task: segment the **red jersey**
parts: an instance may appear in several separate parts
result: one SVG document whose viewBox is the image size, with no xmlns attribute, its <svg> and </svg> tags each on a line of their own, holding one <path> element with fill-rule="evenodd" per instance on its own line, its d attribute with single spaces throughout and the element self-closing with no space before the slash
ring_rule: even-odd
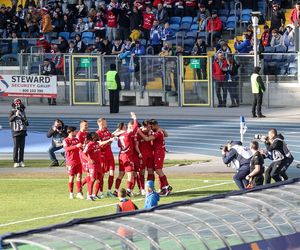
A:
<svg viewBox="0 0 300 250">
<path fill-rule="evenodd" d="M 80 143 L 84 144 L 85 142 L 86 137 L 88 132 L 86 132 L 78 131 L 76 136 L 78 139 Z"/>
<path fill-rule="evenodd" d="M 80 149 L 75 146 L 80 143 L 78 139 L 75 137 L 76 138 L 72 138 L 66 137 L 63 142 L 63 146 L 65 150 L 66 154 L 66 165 L 73 166 L 80 165 L 80 160 L 79 153 Z"/>
<path fill-rule="evenodd" d="M 136 120 L 135 119 L 133 126 L 133 131 L 129 132 L 125 131 L 124 133 L 119 136 L 118 145 L 120 149 L 120 154 L 126 153 L 128 155 L 133 155 L 135 151 L 134 139 L 133 139 L 136 133 L 138 126 L 138 124 Z"/>
<path fill-rule="evenodd" d="M 107 13 L 107 26 L 111 28 L 116 28 L 118 23 L 117 16 L 118 15 L 114 14 L 112 10 L 109 10 Z"/>
<path fill-rule="evenodd" d="M 164 152 L 165 150 L 165 139 L 164 139 L 165 137 L 163 131 L 156 131 L 158 132 L 154 132 L 153 135 L 155 138 L 155 140 L 153 140 L 153 150 L 154 152 L 163 150 Z"/>
<path fill-rule="evenodd" d="M 185 2 L 185 6 L 188 7 L 196 7 L 197 5 L 197 1 L 195 0 L 186 0 Z"/>
<path fill-rule="evenodd" d="M 152 13 L 148 13 L 144 12 L 143 15 L 143 28 L 148 30 L 152 30 L 151 29 L 153 25 L 153 21 L 154 23 L 155 18 L 154 14 L 151 12 Z"/>
<path fill-rule="evenodd" d="M 88 142 L 83 151 L 86 155 L 90 157 L 90 159 L 94 161 L 96 163 L 92 164 L 88 164 L 90 165 L 88 166 L 93 168 L 97 167 L 101 168 L 100 163 L 101 165 L 101 148 L 98 142 L 95 142 L 92 141 Z"/>
<path fill-rule="evenodd" d="M 112 139 L 112 134 L 107 128 L 102 130 L 97 130 L 96 133 L 97 133 L 99 137 L 99 141 L 106 141 L 110 139 L 111 137 Z M 109 143 L 101 146 L 102 152 L 106 153 L 104 154 L 108 154 L 112 153 L 111 147 L 111 143 Z"/>
<path fill-rule="evenodd" d="M 138 133 L 137 136 L 137 140 L 139 143 L 139 147 L 140 151 L 143 156 L 146 155 L 152 155 L 153 153 L 152 142 L 150 141 L 145 141 Z M 148 136 L 148 132 L 142 131 L 142 133 L 146 135 L 147 136 Z"/>
</svg>

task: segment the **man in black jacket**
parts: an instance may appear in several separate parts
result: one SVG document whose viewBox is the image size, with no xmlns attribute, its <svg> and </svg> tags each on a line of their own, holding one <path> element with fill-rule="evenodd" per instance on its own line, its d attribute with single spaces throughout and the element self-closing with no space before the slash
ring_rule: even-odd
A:
<svg viewBox="0 0 300 250">
<path fill-rule="evenodd" d="M 44 75 L 57 75 L 57 73 L 55 65 L 50 59 L 46 58 L 41 66 L 41 74 Z M 56 98 L 48 98 L 48 105 L 56 105 Z"/>
<path fill-rule="evenodd" d="M 12 106 L 11 104 L 12 108 L 9 118 L 12 134 L 14 144 L 13 153 L 14 166 L 15 168 L 20 167 L 25 167 L 24 161 L 24 157 L 25 139 L 27 135 L 27 126 L 29 125 L 25 112 L 25 107 L 22 102 L 19 98 L 18 98 L 13 101 Z"/>
<path fill-rule="evenodd" d="M 63 141 L 67 134 L 66 129 L 67 131 L 67 126 L 65 126 L 63 122 L 59 119 L 58 119 L 54 121 L 53 125 L 49 130 L 47 134 L 47 138 L 52 138 L 50 149 L 49 147 L 48 152 L 50 158 L 52 162 L 51 161 L 50 167 L 60 166 L 59 165 L 59 163 L 56 157 L 55 152 L 63 148 Z"/>
<path fill-rule="evenodd" d="M 265 87 L 261 77 L 259 74 L 259 73 L 261 69 L 260 67 L 256 67 L 255 66 L 254 71 L 251 76 L 251 87 L 253 96 L 252 113 L 252 117 L 255 118 L 255 117 L 264 118 L 265 116 L 261 113 L 261 109 L 263 98 L 263 92 L 265 91 Z M 257 111 L 257 116 L 256 114 Z"/>
<path fill-rule="evenodd" d="M 282 9 L 281 9 L 279 4 L 275 1 L 272 2 L 271 19 L 271 31 L 274 29 L 276 29 L 280 31 L 281 32 L 283 32 L 285 26 L 286 18 L 285 20 L 285 15 Z"/>
<path fill-rule="evenodd" d="M 281 181 L 281 177 L 280 176 L 281 170 L 284 165 L 285 155 L 283 145 L 284 147 L 284 143 L 283 140 L 278 134 L 276 129 L 273 128 L 269 130 L 268 135 L 267 137 L 263 136 L 262 135 L 261 141 L 265 142 L 265 145 L 267 150 L 270 155 L 272 162 L 265 172 L 265 184 L 267 184 L 271 183 L 271 178 L 272 178 L 277 182 Z"/>
</svg>

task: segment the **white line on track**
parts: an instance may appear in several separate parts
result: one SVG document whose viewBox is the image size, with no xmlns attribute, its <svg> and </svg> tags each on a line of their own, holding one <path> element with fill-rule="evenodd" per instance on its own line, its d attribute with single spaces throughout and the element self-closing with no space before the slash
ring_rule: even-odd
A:
<svg viewBox="0 0 300 250">
<path fill-rule="evenodd" d="M 54 214 L 46 216 L 37 217 L 29 219 L 11 222 L 3 224 L 0 224 L 0 227 L 3 227 L 18 224 L 34 221 L 52 218 L 68 215 L 75 214 L 79 213 L 107 207 L 114 206 L 118 203 L 111 203 L 113 204 L 109 204 L 87 208 L 79 210 L 68 212 L 58 214 Z M 172 193 L 178 193 L 201 189 L 230 184 L 233 182 L 231 181 L 225 181 L 225 182 L 213 184 L 211 185 L 197 187 L 183 190 L 180 190 Z M 141 198 L 139 199 L 135 199 L 132 201 L 140 201 L 144 199 L 145 198 Z"/>
</svg>

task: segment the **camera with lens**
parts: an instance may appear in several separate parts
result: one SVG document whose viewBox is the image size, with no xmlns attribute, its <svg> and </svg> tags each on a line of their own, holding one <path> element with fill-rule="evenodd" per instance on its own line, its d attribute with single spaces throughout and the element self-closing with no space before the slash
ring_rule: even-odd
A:
<svg viewBox="0 0 300 250">
<path fill-rule="evenodd" d="M 21 105 L 20 104 L 16 104 L 15 106 L 16 110 L 20 110 L 19 111 L 21 110 Z"/>
<path fill-rule="evenodd" d="M 255 139 L 261 140 L 264 136 L 266 139 L 266 141 L 268 137 L 260 134 L 255 134 L 254 136 L 254 140 Z"/>
<path fill-rule="evenodd" d="M 62 126 L 58 126 L 57 129 L 57 130 L 61 131 L 59 130 L 62 130 Z"/>
</svg>

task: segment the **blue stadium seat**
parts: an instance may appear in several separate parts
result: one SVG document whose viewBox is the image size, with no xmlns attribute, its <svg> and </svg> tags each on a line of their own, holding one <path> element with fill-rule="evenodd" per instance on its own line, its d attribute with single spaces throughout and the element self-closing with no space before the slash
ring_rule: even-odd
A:
<svg viewBox="0 0 300 250">
<path fill-rule="evenodd" d="M 224 25 L 225 23 L 226 25 L 227 20 L 227 16 L 219 16 L 219 17 Z"/>
<path fill-rule="evenodd" d="M 94 33 L 93 32 L 85 31 L 87 32 L 83 32 L 82 35 L 82 39 L 85 38 L 89 38 L 90 39 L 94 38 Z"/>
<path fill-rule="evenodd" d="M 178 31 L 179 31 L 179 24 L 172 24 L 171 23 L 170 28 L 174 33 Z"/>
<path fill-rule="evenodd" d="M 81 32 L 72 32 L 70 35 L 70 39 L 75 39 L 75 37 L 77 34 L 81 35 Z"/>
<path fill-rule="evenodd" d="M 68 32 L 59 32 L 58 36 L 62 36 L 63 37 L 67 40 L 71 39 L 70 38 L 70 33 Z"/>
<path fill-rule="evenodd" d="M 84 23 L 87 23 L 88 22 L 88 18 L 87 17 L 83 17 L 85 18 L 82 18 Z"/>
<path fill-rule="evenodd" d="M 81 40 L 87 45 L 91 45 L 95 43 L 95 39 L 91 38 L 88 38 L 86 37 Z"/>
<path fill-rule="evenodd" d="M 184 39 L 186 35 L 186 32 L 184 31 L 181 31 L 177 32 L 175 37 L 178 39 Z"/>
<path fill-rule="evenodd" d="M 258 9 L 261 13 L 265 13 L 266 5 L 265 1 L 258 1 L 257 5 L 258 3 Z"/>
<path fill-rule="evenodd" d="M 197 24 L 192 24 L 191 28 L 190 29 L 191 31 L 195 31 L 199 30 L 199 25 Z"/>
<path fill-rule="evenodd" d="M 182 24 L 187 23 L 191 25 L 193 22 L 193 17 L 190 16 L 186 16 L 182 18 L 181 23 Z"/>
<path fill-rule="evenodd" d="M 179 31 L 186 31 L 190 30 L 191 24 L 192 23 L 182 23 L 179 28 Z"/>
<path fill-rule="evenodd" d="M 198 32 L 198 38 L 202 38 L 203 40 L 207 42 L 207 35 L 208 33 L 204 31 L 200 32 Z"/>
<path fill-rule="evenodd" d="M 193 24 L 197 24 L 198 18 L 197 16 L 193 18 Z"/>
<path fill-rule="evenodd" d="M 246 9 L 242 10 L 242 22 L 245 23 L 250 23 L 251 21 L 251 15 L 252 9 Z"/>
<path fill-rule="evenodd" d="M 235 13 L 234 9 L 232 9 L 229 14 L 229 16 L 234 16 L 238 17 L 238 20 L 241 13 L 241 10 L 240 9 L 236 9 L 236 16 Z"/>
<path fill-rule="evenodd" d="M 221 16 L 226 16 L 226 18 L 229 14 L 229 10 L 225 9 L 222 9 L 218 10 L 218 14 L 219 18 Z"/>
<path fill-rule="evenodd" d="M 280 45 L 276 47 L 275 48 L 275 52 L 278 53 L 286 53 L 287 51 L 287 47 L 283 46 L 284 45 Z"/>
<path fill-rule="evenodd" d="M 186 38 L 188 39 L 189 38 L 193 38 L 195 40 L 196 39 L 198 34 L 197 33 L 196 31 L 190 31 L 186 33 Z"/>
<path fill-rule="evenodd" d="M 236 16 L 229 16 L 227 20 L 227 22 L 238 22 L 239 18 Z"/>
<path fill-rule="evenodd" d="M 181 22 L 181 17 L 177 16 L 173 16 L 175 17 L 171 17 L 170 20 L 170 24 L 180 24 Z"/>
<path fill-rule="evenodd" d="M 235 29 L 236 23 L 237 21 L 238 23 L 238 17 L 234 16 L 229 16 L 226 23 L 226 30 L 227 30 L 231 31 Z"/>
<path fill-rule="evenodd" d="M 251 15 L 252 9 L 243 9 L 242 11 L 242 15 L 246 14 L 244 15 L 248 14 L 246 15 Z"/>
</svg>

